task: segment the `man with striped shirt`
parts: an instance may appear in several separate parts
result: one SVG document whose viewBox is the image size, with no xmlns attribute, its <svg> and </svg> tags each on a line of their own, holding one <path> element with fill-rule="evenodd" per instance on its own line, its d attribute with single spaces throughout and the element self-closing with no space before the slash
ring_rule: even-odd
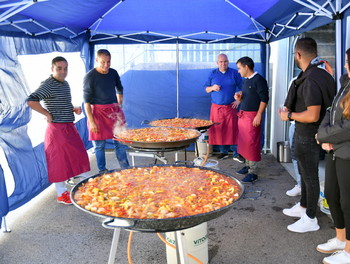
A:
<svg viewBox="0 0 350 264">
<path fill-rule="evenodd" d="M 90 171 L 90 166 L 88 156 L 79 134 L 74 125 L 74 112 L 80 115 L 82 111 L 80 107 L 73 107 L 71 100 L 71 96 L 70 87 L 68 83 L 65 79 L 68 73 L 68 63 L 64 57 L 55 57 L 52 61 L 52 75 L 47 79 L 41 83 L 40 87 L 27 98 L 27 103 L 29 107 L 45 116 L 48 123 L 45 135 L 44 145 L 47 163 L 48 177 L 50 183 L 55 183 L 57 194 L 57 202 L 65 204 L 71 204 L 70 195 L 65 186 L 65 181 L 77 175 Z M 44 108 L 39 102 L 43 101 L 45 105 Z"/>
</svg>

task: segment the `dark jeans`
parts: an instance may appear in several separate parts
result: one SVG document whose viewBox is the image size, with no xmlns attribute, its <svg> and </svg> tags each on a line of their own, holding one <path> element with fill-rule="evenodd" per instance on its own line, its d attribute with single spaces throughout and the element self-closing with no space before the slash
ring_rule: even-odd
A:
<svg viewBox="0 0 350 264">
<path fill-rule="evenodd" d="M 319 159 L 320 147 L 317 143 L 314 137 L 303 137 L 295 133 L 294 136 L 294 151 L 295 157 L 298 163 L 298 169 L 301 176 L 301 195 L 300 204 L 302 207 L 306 207 L 306 213 L 308 217 L 313 218 L 316 216 L 316 212 L 318 204 L 320 189 L 318 173 Z"/>
<path fill-rule="evenodd" d="M 336 228 L 341 229 L 346 228 L 346 239 L 350 241 L 350 178 L 349 174 L 350 170 L 350 160 L 346 160 L 338 158 L 333 158 L 333 154 L 326 154 L 326 163 L 325 186 L 325 195 L 331 212 L 332 218 L 334 222 Z"/>
<path fill-rule="evenodd" d="M 220 153 L 227 154 L 228 154 L 228 153 L 231 149 L 233 153 L 233 157 L 236 153 L 237 155 L 237 145 L 219 145 L 219 147 Z"/>
</svg>

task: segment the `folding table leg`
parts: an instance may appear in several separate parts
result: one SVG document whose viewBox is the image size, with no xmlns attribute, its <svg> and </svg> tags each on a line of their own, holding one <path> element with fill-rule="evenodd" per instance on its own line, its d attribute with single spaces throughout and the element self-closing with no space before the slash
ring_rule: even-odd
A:
<svg viewBox="0 0 350 264">
<path fill-rule="evenodd" d="M 110 253 L 109 256 L 108 264 L 114 264 L 115 262 L 115 258 L 118 244 L 120 233 L 120 228 L 115 228 L 114 231 L 111 247 Z"/>
</svg>

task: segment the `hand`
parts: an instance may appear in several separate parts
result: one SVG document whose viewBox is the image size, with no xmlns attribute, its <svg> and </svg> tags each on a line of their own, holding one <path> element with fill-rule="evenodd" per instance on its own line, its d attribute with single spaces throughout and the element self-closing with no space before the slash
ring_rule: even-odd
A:
<svg viewBox="0 0 350 264">
<path fill-rule="evenodd" d="M 237 100 L 232 103 L 232 108 L 237 109 L 239 105 L 241 102 Z"/>
<path fill-rule="evenodd" d="M 234 96 L 234 98 L 235 100 L 240 102 L 242 99 L 242 92 L 236 92 Z"/>
<path fill-rule="evenodd" d="M 89 128 L 92 133 L 98 133 L 98 131 L 99 133 L 98 128 L 95 122 L 93 121 L 89 121 Z"/>
<path fill-rule="evenodd" d="M 278 114 L 279 114 L 282 121 L 286 121 L 290 120 L 288 118 L 288 114 L 289 112 L 287 108 L 286 107 L 282 107 L 278 109 Z"/>
<path fill-rule="evenodd" d="M 49 114 L 45 115 L 45 118 L 49 124 L 50 123 L 53 121 L 53 117 L 52 114 L 48 113 Z"/>
<path fill-rule="evenodd" d="M 261 123 L 261 118 L 262 120 L 261 114 L 257 114 L 254 118 L 253 121 L 253 125 L 254 127 L 258 127 Z"/>
<path fill-rule="evenodd" d="M 212 91 L 216 91 L 217 92 L 221 90 L 221 86 L 216 84 L 215 83 L 212 87 Z"/>
<path fill-rule="evenodd" d="M 326 151 L 330 151 L 333 150 L 333 145 L 329 143 L 322 143 L 321 148 L 322 146 L 322 149 Z"/>
<path fill-rule="evenodd" d="M 78 107 L 73 107 L 73 112 L 78 115 L 80 115 L 82 113 L 82 109 L 79 105 Z"/>
</svg>

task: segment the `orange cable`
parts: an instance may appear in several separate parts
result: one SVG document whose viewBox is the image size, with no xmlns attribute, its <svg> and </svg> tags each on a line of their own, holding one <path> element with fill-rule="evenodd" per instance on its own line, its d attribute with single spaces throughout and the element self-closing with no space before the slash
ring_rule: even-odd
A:
<svg viewBox="0 0 350 264">
<path fill-rule="evenodd" d="M 158 236 L 163 243 L 164 241 L 164 243 L 172 248 L 176 249 L 176 247 L 170 243 L 165 240 L 160 233 L 157 233 Z M 205 264 L 202 262 L 197 258 L 189 253 L 187 255 L 192 259 L 198 263 L 201 264 Z"/>
<path fill-rule="evenodd" d="M 133 235 L 133 231 L 130 231 L 128 243 L 127 250 L 128 260 L 129 264 L 132 264 L 131 253 L 131 244 Z"/>
<path fill-rule="evenodd" d="M 204 140 L 204 142 L 206 142 L 207 149 L 205 157 L 201 165 L 201 166 L 205 166 L 206 163 L 208 159 L 210 150 L 210 146 L 207 140 Z"/>
</svg>

